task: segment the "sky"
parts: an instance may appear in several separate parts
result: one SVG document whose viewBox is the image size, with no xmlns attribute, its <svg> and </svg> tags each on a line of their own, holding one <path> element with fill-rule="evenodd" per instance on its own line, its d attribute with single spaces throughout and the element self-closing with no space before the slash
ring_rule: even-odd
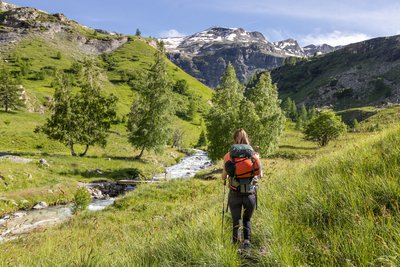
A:
<svg viewBox="0 0 400 267">
<path fill-rule="evenodd" d="M 68 17 L 90 27 L 120 32 L 126 34 L 135 34 L 137 27 L 141 31 L 143 36 L 162 37 L 173 37 L 189 35 L 216 26 L 242 28 L 248 31 L 259 31 L 270 41 L 278 41 L 290 38 L 296 39 L 303 46 L 310 44 L 317 44 L 344 45 L 376 37 L 400 34 L 400 1 L 388 0 L 286 0 L 272 1 L 266 0 L 128 0 L 13 0 L 11 2 L 20 6 L 31 6 L 52 13 L 63 13 Z"/>
</svg>

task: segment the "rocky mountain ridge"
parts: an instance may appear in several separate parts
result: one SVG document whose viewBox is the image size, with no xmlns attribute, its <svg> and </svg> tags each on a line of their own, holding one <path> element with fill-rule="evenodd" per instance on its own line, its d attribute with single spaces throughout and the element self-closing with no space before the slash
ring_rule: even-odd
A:
<svg viewBox="0 0 400 267">
<path fill-rule="evenodd" d="M 212 27 L 206 30 L 185 37 L 165 38 L 161 38 L 169 54 L 169 58 L 176 64 L 190 74 L 209 86 L 214 87 L 218 86 L 220 77 L 224 71 L 229 62 L 233 64 L 240 80 L 245 81 L 253 74 L 258 71 L 267 70 L 282 66 L 286 57 L 295 57 L 304 58 L 312 56 L 317 53 L 328 53 L 335 49 L 327 45 L 307 47 L 307 49 L 303 49 L 295 39 L 289 39 L 278 42 L 270 42 L 259 32 L 248 32 L 241 28 Z"/>
<path fill-rule="evenodd" d="M 61 13 L 52 14 L 30 7 L 21 7 L 5 2 L 1 2 L 0 6 L 2 11 L 0 15 L 0 45 L 7 45 L 15 43 L 30 36 L 39 36 L 51 39 L 58 38 L 62 38 L 75 43 L 80 47 L 83 52 L 93 54 L 99 54 L 113 51 L 127 42 L 128 38 L 117 33 L 94 29 L 81 25 L 74 21 L 69 19 Z"/>
<path fill-rule="evenodd" d="M 286 65 L 273 70 L 271 74 L 274 82 L 278 83 L 280 94 L 282 98 L 290 97 L 298 103 L 304 103 L 309 106 L 330 106 L 336 109 L 343 109 L 371 105 L 376 106 L 389 105 L 393 103 L 400 103 L 400 35 L 395 36 L 376 38 L 361 42 L 348 45 L 327 55 L 314 57 L 307 61 L 300 61 L 293 65 Z"/>
</svg>

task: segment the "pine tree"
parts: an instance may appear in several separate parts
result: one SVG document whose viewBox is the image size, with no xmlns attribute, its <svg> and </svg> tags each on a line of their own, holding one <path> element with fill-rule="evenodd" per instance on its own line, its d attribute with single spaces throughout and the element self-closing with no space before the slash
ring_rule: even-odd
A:
<svg viewBox="0 0 400 267">
<path fill-rule="evenodd" d="M 358 132 L 359 130 L 359 123 L 357 119 L 355 117 L 352 123 L 352 131 L 354 132 Z"/>
<path fill-rule="evenodd" d="M 309 114 L 308 116 L 308 120 L 311 121 L 315 119 L 317 115 L 317 111 L 315 107 L 311 107 L 313 108 L 309 109 L 308 114 Z"/>
<path fill-rule="evenodd" d="M 133 101 L 127 127 L 129 132 L 129 142 L 136 148 L 142 150 L 136 158 L 141 158 L 145 150 L 154 150 L 157 152 L 161 152 L 164 146 L 168 141 L 170 137 L 170 121 L 173 110 L 173 106 L 171 100 L 172 84 L 168 76 L 163 44 L 159 42 L 158 48 L 155 54 L 155 61 L 147 75 L 146 81 L 142 89 L 138 91 L 140 97 Z"/>
<path fill-rule="evenodd" d="M 18 87 L 18 86 L 15 80 L 11 78 L 11 73 L 3 66 L 0 70 L 0 103 L 4 108 L 5 112 L 9 112 L 10 109 L 16 109 L 19 107 L 25 106 L 24 105 L 23 101 L 19 98 L 21 98 L 22 89 Z"/>
<path fill-rule="evenodd" d="M 292 104 L 290 111 L 290 116 L 293 121 L 297 121 L 298 117 L 298 111 L 297 106 L 295 101 L 293 99 Z"/>
<path fill-rule="evenodd" d="M 306 108 L 304 104 L 302 104 L 299 116 L 300 125 L 300 129 L 304 128 L 306 126 L 308 118 L 308 113 Z"/>
<path fill-rule="evenodd" d="M 259 146 L 261 154 L 266 155 L 270 154 L 277 146 L 279 136 L 280 136 L 283 130 L 283 125 L 285 120 L 284 115 L 280 107 L 280 101 L 278 98 L 278 92 L 276 84 L 272 84 L 270 73 L 262 73 L 257 83 L 254 87 L 247 90 L 248 94 L 247 98 L 254 106 L 254 110 L 253 112 L 250 104 L 247 108 L 247 110 L 242 108 L 243 119 L 242 120 L 242 125 L 244 125 L 248 119 L 249 124 L 245 129 L 249 132 L 254 146 Z"/>
<path fill-rule="evenodd" d="M 282 110 L 283 110 L 286 117 L 286 118 L 291 119 L 292 105 L 292 101 L 290 97 L 286 98 L 285 100 L 282 104 Z"/>
<path fill-rule="evenodd" d="M 135 36 L 141 36 L 141 32 L 137 27 L 135 34 Z"/>
<path fill-rule="evenodd" d="M 203 147 L 207 145 L 207 141 L 206 134 L 204 129 L 202 129 L 202 130 L 197 143 L 196 146 L 197 147 Z"/>
<path fill-rule="evenodd" d="M 207 117 L 207 137 L 209 142 L 208 151 L 209 155 L 212 160 L 216 160 L 222 158 L 232 142 L 232 136 L 234 132 L 240 125 L 240 105 L 243 99 L 243 87 L 239 82 L 236 76 L 235 70 L 231 64 L 229 64 L 225 73 L 222 77 L 220 85 L 216 88 L 216 92 L 213 96 L 212 101 L 213 106 L 210 111 Z"/>
</svg>

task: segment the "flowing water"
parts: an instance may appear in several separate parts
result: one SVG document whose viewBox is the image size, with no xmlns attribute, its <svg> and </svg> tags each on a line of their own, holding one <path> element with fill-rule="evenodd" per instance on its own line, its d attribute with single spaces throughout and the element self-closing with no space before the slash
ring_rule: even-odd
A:
<svg viewBox="0 0 400 267">
<path fill-rule="evenodd" d="M 183 158 L 180 163 L 167 167 L 164 173 L 157 175 L 152 179 L 157 180 L 168 179 L 166 180 L 175 179 L 181 179 L 185 178 L 186 179 L 194 177 L 196 173 L 206 169 L 212 165 L 211 161 L 208 157 L 207 153 L 201 150 L 193 150 L 194 153 L 191 155 Z"/>
<path fill-rule="evenodd" d="M 9 215 L 7 215 L 0 219 L 0 242 L 11 240 L 27 234 L 34 230 L 44 229 L 49 226 L 61 223 L 66 221 L 73 217 L 72 204 L 66 205 L 54 206 L 39 210 L 20 211 Z M 153 180 L 193 178 L 198 172 L 206 169 L 211 166 L 211 161 L 208 157 L 206 152 L 199 150 L 194 150 L 193 154 L 182 159 L 180 163 L 166 168 L 165 172 L 154 177 Z M 114 203 L 116 198 L 111 198 L 107 199 L 96 199 L 88 206 L 88 210 L 93 212 L 102 210 Z M 125 191 L 130 191 L 134 188 L 128 186 Z"/>
</svg>

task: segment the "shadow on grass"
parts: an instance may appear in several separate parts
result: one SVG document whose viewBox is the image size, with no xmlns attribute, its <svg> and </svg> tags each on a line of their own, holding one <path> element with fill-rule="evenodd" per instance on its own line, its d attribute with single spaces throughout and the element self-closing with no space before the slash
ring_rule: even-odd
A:
<svg viewBox="0 0 400 267">
<path fill-rule="evenodd" d="M 196 179 L 203 180 L 215 180 L 220 178 L 222 174 L 222 168 L 213 168 L 202 172 L 197 173 L 194 178 Z"/>
<path fill-rule="evenodd" d="M 87 155 L 83 157 L 75 156 L 73 156 L 69 154 L 60 154 L 54 153 L 40 152 L 34 153 L 36 152 L 1 152 L 0 150 L 0 156 L 9 156 L 30 157 L 50 157 L 71 158 L 82 159 L 86 158 L 95 159 L 116 160 L 121 161 L 126 161 L 144 163 L 144 164 L 149 162 L 144 159 L 139 159 L 135 156 L 130 157 L 116 156 L 95 156 Z"/>
<path fill-rule="evenodd" d="M 283 146 L 279 146 L 279 148 L 295 149 L 296 150 L 316 150 L 319 148 L 317 147 L 305 147 L 289 145 L 281 145 Z"/>
<path fill-rule="evenodd" d="M 75 170 L 64 172 L 60 172 L 60 175 L 70 175 L 81 176 L 85 178 L 91 179 L 94 178 L 110 180 L 128 180 L 141 179 L 145 179 L 145 176 L 138 169 L 134 168 L 122 168 L 124 169 L 110 170 L 101 170 L 99 169 L 87 171 Z"/>
</svg>

